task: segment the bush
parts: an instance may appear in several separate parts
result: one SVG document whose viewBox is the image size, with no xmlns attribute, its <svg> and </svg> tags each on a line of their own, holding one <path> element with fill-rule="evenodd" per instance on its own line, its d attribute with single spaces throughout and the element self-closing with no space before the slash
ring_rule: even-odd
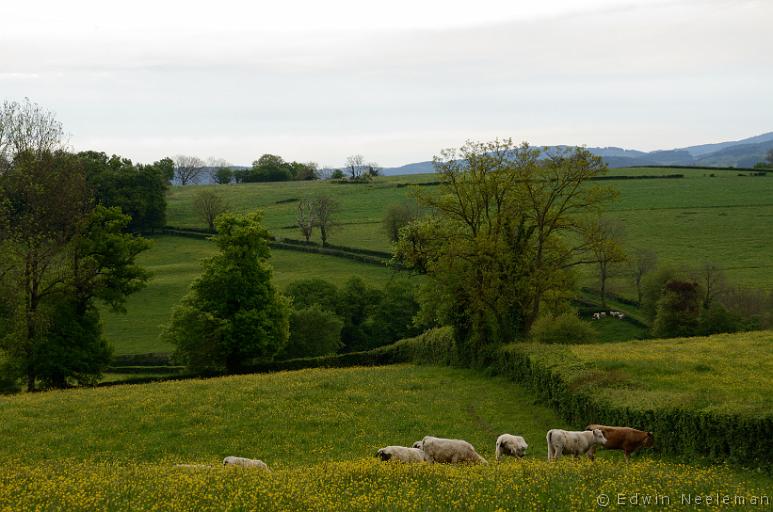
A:
<svg viewBox="0 0 773 512">
<path fill-rule="evenodd" d="M 313 278 L 314 279 L 297 280 L 290 283 L 285 290 L 285 294 L 292 299 L 293 306 L 297 309 L 307 308 L 313 305 L 318 305 L 327 310 L 335 311 L 338 301 L 338 290 L 335 285 L 319 278 Z"/>
<path fill-rule="evenodd" d="M 555 316 L 544 316 L 538 319 L 533 325 L 531 331 L 531 336 L 534 341 L 545 343 L 561 343 L 568 344 L 585 343 L 590 342 L 597 338 L 598 334 L 596 330 L 587 322 L 582 320 L 573 312 L 568 312 Z"/>
<path fill-rule="evenodd" d="M 696 334 L 698 327 L 698 321 L 700 310 L 700 296 L 697 283 L 677 280 L 671 280 L 664 287 L 661 297 L 657 303 L 656 314 L 652 329 L 653 335 L 657 337 L 669 337 L 692 336 Z"/>
<path fill-rule="evenodd" d="M 283 352 L 281 357 L 285 359 L 307 357 L 313 357 L 334 354 L 342 345 L 340 338 L 343 322 L 331 311 L 317 304 L 305 308 L 293 310 L 290 315 L 290 334 L 288 343 Z"/>
<path fill-rule="evenodd" d="M 427 331 L 415 337 L 401 340 L 391 345 L 379 349 L 393 354 L 392 359 L 397 362 L 408 361 L 418 364 L 442 365 L 447 366 L 456 365 L 460 363 L 452 328 L 448 325 Z"/>
</svg>

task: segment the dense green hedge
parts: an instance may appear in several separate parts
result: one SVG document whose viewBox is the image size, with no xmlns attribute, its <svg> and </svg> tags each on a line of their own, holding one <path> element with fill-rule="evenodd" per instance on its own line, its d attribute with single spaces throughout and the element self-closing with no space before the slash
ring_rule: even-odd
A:
<svg viewBox="0 0 773 512">
<path fill-rule="evenodd" d="M 748 417 L 739 415 L 719 414 L 675 409 L 636 410 L 599 403 L 590 396 L 570 390 L 560 376 L 533 359 L 527 351 L 517 345 L 510 345 L 493 353 L 489 365 L 494 372 L 510 378 L 530 388 L 548 405 L 552 407 L 567 421 L 579 428 L 591 423 L 615 425 L 628 425 L 655 433 L 655 449 L 660 452 L 692 457 L 696 456 L 719 462 L 728 462 L 770 469 L 773 450 L 773 417 Z"/>
</svg>

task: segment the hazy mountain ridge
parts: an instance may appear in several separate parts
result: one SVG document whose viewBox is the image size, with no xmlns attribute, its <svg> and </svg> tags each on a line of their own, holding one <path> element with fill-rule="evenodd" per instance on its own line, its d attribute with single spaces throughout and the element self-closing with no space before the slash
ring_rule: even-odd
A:
<svg viewBox="0 0 773 512">
<path fill-rule="evenodd" d="M 773 149 L 773 131 L 763 134 L 736 141 L 705 144 L 667 150 L 657 150 L 649 152 L 615 147 L 587 147 L 592 153 L 602 157 L 610 168 L 656 165 L 663 165 L 725 167 L 751 167 L 758 162 L 763 161 L 768 151 Z M 383 169 L 383 174 L 388 175 L 429 173 L 434 171 L 432 161 L 424 161 Z M 550 149 L 560 149 L 570 147 L 565 145 L 549 146 Z"/>
</svg>

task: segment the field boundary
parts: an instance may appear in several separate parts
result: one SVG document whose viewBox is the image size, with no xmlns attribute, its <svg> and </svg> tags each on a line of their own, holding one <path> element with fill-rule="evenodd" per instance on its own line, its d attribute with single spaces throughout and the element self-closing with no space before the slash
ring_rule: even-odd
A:
<svg viewBox="0 0 773 512">
<path fill-rule="evenodd" d="M 332 245 L 322 246 L 313 242 L 307 243 L 300 240 L 279 238 L 268 241 L 271 248 L 326 255 L 343 258 L 363 263 L 385 267 L 390 265 L 391 254 L 381 251 Z M 168 227 L 156 233 L 162 235 L 177 236 L 206 240 L 217 234 L 193 228 L 184 229 Z"/>
<path fill-rule="evenodd" d="M 773 416 L 751 417 L 740 415 L 697 412 L 673 408 L 640 410 L 600 403 L 583 393 L 572 391 L 560 375 L 543 365 L 522 346 L 510 345 L 496 350 L 488 366 L 494 373 L 510 378 L 532 390 L 545 404 L 556 410 L 563 419 L 581 428 L 590 423 L 614 425 L 628 425 L 655 433 L 655 451 L 684 456 L 695 456 L 715 462 L 727 462 L 772 470 L 773 466 L 770 454 L 773 449 Z"/>
</svg>

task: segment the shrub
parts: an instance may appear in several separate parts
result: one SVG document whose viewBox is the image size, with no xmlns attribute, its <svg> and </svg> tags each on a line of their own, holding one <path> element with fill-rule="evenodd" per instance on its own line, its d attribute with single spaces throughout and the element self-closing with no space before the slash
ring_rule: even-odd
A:
<svg viewBox="0 0 773 512">
<path fill-rule="evenodd" d="M 531 335 L 535 341 L 546 343 L 563 343 L 567 344 L 580 343 L 586 343 L 594 340 L 598 335 L 597 331 L 587 322 L 582 320 L 573 312 L 566 312 L 555 316 L 544 316 L 538 319 L 532 326 Z"/>
<path fill-rule="evenodd" d="M 653 335 L 657 337 L 668 337 L 691 336 L 696 334 L 698 326 L 698 321 L 700 310 L 700 295 L 697 283 L 677 280 L 671 280 L 664 287 L 661 297 L 657 303 L 656 314 L 652 329 Z"/>
<path fill-rule="evenodd" d="M 342 346 L 340 335 L 343 323 L 333 312 L 317 304 L 305 308 L 293 310 L 290 314 L 290 333 L 288 343 L 282 354 L 282 358 L 290 358 L 313 357 L 334 354 Z"/>
<path fill-rule="evenodd" d="M 307 308 L 313 305 L 318 305 L 327 310 L 335 311 L 338 301 L 338 290 L 335 285 L 319 278 L 311 278 L 313 279 L 298 280 L 291 282 L 287 287 L 285 291 L 286 295 L 292 299 L 293 306 L 297 309 Z"/>
</svg>

